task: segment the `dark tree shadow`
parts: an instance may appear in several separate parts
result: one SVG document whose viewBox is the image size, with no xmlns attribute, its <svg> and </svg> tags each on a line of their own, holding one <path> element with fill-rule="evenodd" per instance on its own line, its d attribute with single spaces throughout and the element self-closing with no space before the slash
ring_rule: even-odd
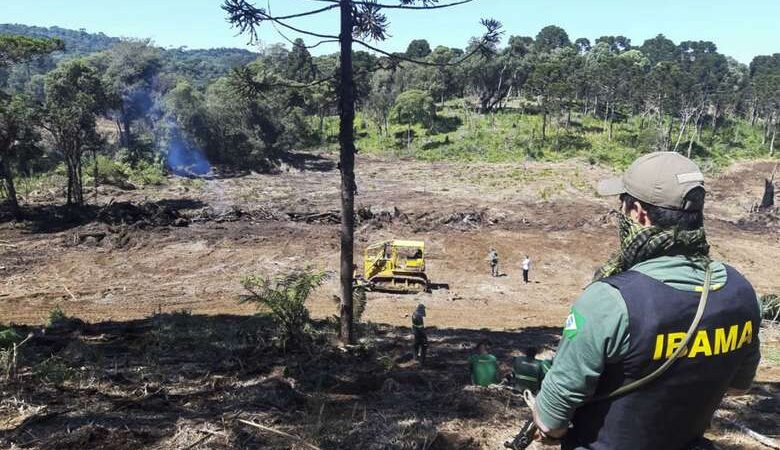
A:
<svg viewBox="0 0 780 450">
<path fill-rule="evenodd" d="M 433 141 L 424 143 L 421 148 L 424 150 L 432 150 L 445 146 L 450 145 L 450 143 L 449 139 L 446 139 L 442 141 Z"/>
<path fill-rule="evenodd" d="M 571 150 L 586 150 L 591 148 L 591 143 L 584 136 L 580 134 L 568 133 L 564 133 L 559 136 L 559 146 L 564 149 Z"/>
<path fill-rule="evenodd" d="M 452 132 L 457 130 L 463 123 L 462 119 L 457 116 L 437 116 L 434 120 L 432 125 L 430 129 L 431 134 L 439 134 Z"/>
<path fill-rule="evenodd" d="M 446 433 L 447 424 L 466 421 L 503 425 L 491 428 L 510 437 L 529 414 L 521 399 L 501 390 L 470 387 L 468 360 L 477 342 L 489 340 L 492 352 L 505 368 L 526 347 L 556 346 L 561 331 L 556 327 L 527 327 L 504 331 L 428 327 L 429 357 L 423 367 L 409 359 L 413 343 L 411 328 L 377 324 L 360 324 L 361 344 L 345 349 L 334 345 L 337 320 L 317 321 L 305 347 L 284 348 L 275 343 L 274 323 L 267 316 L 195 315 L 184 312 L 153 315 L 146 319 L 88 324 L 75 320 L 56 321 L 45 333 L 35 327 L 16 327 L 20 336 L 34 333 L 20 354 L 19 379 L 0 385 L 0 399 L 23 399 L 24 404 L 46 407 L 0 432 L 0 446 L 71 449 L 177 448 L 214 448 L 249 448 L 287 449 L 293 442 L 246 425 L 235 419 L 247 419 L 293 434 L 324 449 L 360 449 L 380 440 L 394 441 L 404 448 L 482 448 L 477 444 Z M 750 404 L 724 402 L 724 407 L 758 432 L 770 435 L 777 434 L 778 395 L 780 383 L 757 383 L 753 390 L 759 400 Z M 439 444 L 430 445 L 433 435 Z M 18 408 L 8 414 L 20 414 Z"/>
<path fill-rule="evenodd" d="M 413 346 L 410 328 L 365 324 L 359 329 L 373 344 L 344 351 L 329 343 L 335 336 L 334 321 L 316 322 L 316 333 L 306 348 L 292 349 L 274 345 L 274 324 L 265 316 L 206 316 L 177 313 L 154 315 L 145 319 L 87 324 L 77 320 L 57 322 L 44 333 L 33 327 L 17 327 L 19 335 L 34 334 L 23 351 L 19 380 L 0 385 L 3 398 L 19 394 L 31 405 L 46 405 L 46 410 L 0 433 L 0 446 L 24 446 L 35 436 L 34 446 L 46 448 L 190 448 L 206 424 L 220 427 L 228 448 L 286 448 L 290 441 L 276 441 L 234 420 L 262 416 L 264 423 L 271 419 L 305 437 L 316 431 L 321 448 L 361 448 L 377 437 L 374 427 L 358 427 L 346 434 L 343 427 L 354 427 L 358 416 L 366 415 L 366 423 L 378 423 L 383 416 L 388 425 L 425 416 L 432 428 L 459 418 L 494 420 L 497 409 L 522 406 L 510 397 L 494 398 L 494 393 L 464 391 L 469 382 L 467 361 L 475 343 L 488 338 L 498 359 L 508 362 L 516 351 L 530 345 L 553 345 L 558 329 L 534 327 L 510 332 L 456 329 L 429 329 L 431 344 L 429 363 L 422 367 L 402 362 Z M 419 446 L 425 438 L 394 428 L 385 430 Z M 176 441 L 188 426 L 194 431 L 190 441 Z"/>
</svg>

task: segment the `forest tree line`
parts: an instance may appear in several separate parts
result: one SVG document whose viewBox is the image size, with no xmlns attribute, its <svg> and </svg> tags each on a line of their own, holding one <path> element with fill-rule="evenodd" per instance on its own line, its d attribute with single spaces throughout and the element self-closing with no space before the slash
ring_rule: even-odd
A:
<svg viewBox="0 0 780 450">
<path fill-rule="evenodd" d="M 233 169 L 266 168 L 290 150 L 321 145 L 327 141 L 329 119 L 337 114 L 338 54 L 313 56 L 302 40 L 266 46 L 255 53 L 232 49 L 198 50 L 160 49 L 147 40 L 118 39 L 81 32 L 1 26 L 0 37 L 0 168 L 5 196 L 18 212 L 13 178 L 64 166 L 68 182 L 64 192 L 69 204 L 84 204 L 84 167 L 95 167 L 101 155 L 132 167 L 164 167 L 171 141 L 179 139 L 203 154 L 211 164 Z M 543 146 L 551 140 L 550 127 L 568 129 L 577 116 L 596 118 L 608 140 L 612 140 L 614 125 L 632 119 L 653 136 L 646 149 L 690 151 L 702 141 L 702 131 L 729 133 L 728 125 L 739 120 L 758 130 L 767 155 L 773 155 L 780 112 L 780 54 L 757 56 L 748 66 L 718 52 L 717 45 L 708 41 L 674 42 L 660 35 L 636 45 L 625 36 L 571 39 L 564 29 L 549 25 L 533 36 L 509 36 L 504 42 L 476 52 L 476 38 L 461 48 L 433 47 L 425 40 L 412 40 L 405 52 L 388 57 L 361 51 L 354 52 L 355 96 L 360 118 L 384 136 L 412 126 L 433 129 L 441 126 L 441 105 L 454 104 L 475 114 L 490 115 L 517 110 L 540 117 L 538 133 L 534 130 L 534 141 Z"/>
</svg>

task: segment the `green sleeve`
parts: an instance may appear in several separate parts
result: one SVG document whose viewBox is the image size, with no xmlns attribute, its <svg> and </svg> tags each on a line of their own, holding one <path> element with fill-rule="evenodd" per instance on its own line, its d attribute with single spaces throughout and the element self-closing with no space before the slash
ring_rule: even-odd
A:
<svg viewBox="0 0 780 450">
<path fill-rule="evenodd" d="M 624 300 L 618 291 L 608 284 L 597 282 L 588 287 L 573 306 L 565 326 L 562 339 L 551 369 L 546 375 L 536 401 L 536 409 L 543 424 L 552 429 L 567 428 L 576 409 L 584 404 L 594 393 L 599 379 L 606 364 L 619 359 L 628 353 L 629 344 L 628 315 Z"/>
<path fill-rule="evenodd" d="M 754 337 L 748 349 L 749 353 L 730 384 L 730 388 L 741 389 L 749 389 L 755 377 L 761 356 L 758 328 L 756 325 L 754 332 Z M 759 299 L 757 299 L 759 312 L 759 317 L 762 317 L 763 307 Z"/>
</svg>

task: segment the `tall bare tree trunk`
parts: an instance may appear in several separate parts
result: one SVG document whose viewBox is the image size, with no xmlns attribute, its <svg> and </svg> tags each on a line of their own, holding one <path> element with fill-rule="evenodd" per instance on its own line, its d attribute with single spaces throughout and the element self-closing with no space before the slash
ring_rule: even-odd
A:
<svg viewBox="0 0 780 450">
<path fill-rule="evenodd" d="M 340 272 L 341 294 L 340 323 L 340 338 L 343 344 L 351 344 L 353 340 L 353 269 L 354 233 L 354 196 L 356 189 L 354 170 L 355 155 L 354 134 L 354 124 L 355 114 L 352 51 L 352 32 L 353 28 L 352 7 L 351 0 L 341 0 L 340 6 L 341 20 L 340 45 L 340 123 L 339 128 L 341 183 L 341 203 L 342 207 L 341 222 L 341 245 Z"/>
<path fill-rule="evenodd" d="M 4 186 L 9 204 L 10 204 L 11 210 L 14 216 L 18 219 L 22 218 L 21 210 L 18 201 L 12 172 L 6 157 L 2 159 L 0 159 L 0 177 L 2 177 L 4 181 Z"/>
<path fill-rule="evenodd" d="M 73 167 L 71 161 L 71 155 L 69 149 L 68 151 L 66 146 L 65 149 L 65 159 L 67 171 L 67 191 L 66 193 L 67 197 L 66 204 L 70 207 L 73 203 L 73 182 L 74 178 L 73 171 Z"/>
<path fill-rule="evenodd" d="M 769 155 L 770 157 L 774 156 L 774 147 L 776 136 L 777 130 L 777 126 L 773 127 L 772 136 L 770 143 L 769 151 Z"/>
<path fill-rule="evenodd" d="M 712 117 L 711 128 L 713 129 L 713 133 L 717 128 L 721 105 L 719 100 L 715 105 L 715 109 Z"/>
<path fill-rule="evenodd" d="M 93 177 L 94 197 L 95 203 L 97 203 L 98 195 L 99 173 L 97 155 L 97 149 L 96 146 L 93 150 L 93 163 L 94 161 L 93 170 Z"/>
<path fill-rule="evenodd" d="M 692 153 L 692 148 L 695 141 L 700 141 L 701 128 L 702 124 L 703 108 L 698 112 L 694 125 L 694 128 L 690 134 L 688 147 L 687 152 L 687 156 L 690 160 Z"/>
<path fill-rule="evenodd" d="M 546 138 L 547 116 L 547 108 L 545 103 L 542 108 L 542 115 L 543 113 L 542 121 L 541 134 L 541 138 L 542 142 L 544 142 Z"/>
<path fill-rule="evenodd" d="M 751 106 L 750 121 L 751 128 L 753 125 L 754 127 L 757 117 L 757 110 L 755 102 L 753 102 Z"/>
<path fill-rule="evenodd" d="M 764 120 L 764 124 L 762 134 L 762 145 L 766 145 L 769 129 L 770 118 L 768 118 Z"/>
<path fill-rule="evenodd" d="M 689 119 L 687 115 L 685 117 L 681 118 L 681 125 L 680 129 L 675 145 L 673 149 L 676 152 L 678 148 L 681 141 L 681 139 L 686 129 L 687 125 Z"/>
</svg>

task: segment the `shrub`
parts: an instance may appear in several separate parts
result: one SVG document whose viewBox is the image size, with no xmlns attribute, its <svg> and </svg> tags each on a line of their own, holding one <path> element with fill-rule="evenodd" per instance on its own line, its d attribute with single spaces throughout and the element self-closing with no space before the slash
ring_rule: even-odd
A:
<svg viewBox="0 0 780 450">
<path fill-rule="evenodd" d="M 8 327 L 0 327 L 0 349 L 6 349 L 10 347 L 15 343 L 19 343 L 22 339 L 20 335 L 12 328 Z"/>
<path fill-rule="evenodd" d="M 248 276 L 242 279 L 241 284 L 251 294 L 240 298 L 239 303 L 253 303 L 259 308 L 267 308 L 271 317 L 278 327 L 278 338 L 283 346 L 298 346 L 304 343 L 310 322 L 309 312 L 306 306 L 306 302 L 311 293 L 325 282 L 329 276 L 324 272 L 318 272 L 307 269 L 296 271 L 287 275 L 271 278 L 260 276 Z"/>
<path fill-rule="evenodd" d="M 68 318 L 64 312 L 58 304 L 54 308 L 49 311 L 48 326 L 53 326 L 59 323 L 67 320 Z"/>
<path fill-rule="evenodd" d="M 137 186 L 154 185 L 162 185 L 166 182 L 164 166 L 159 159 L 152 161 L 143 159 L 138 161 L 133 164 L 103 155 L 97 155 L 98 183 L 112 185 L 124 189 L 133 189 Z M 88 185 L 93 183 L 93 167 L 94 161 L 91 161 L 85 171 Z"/>
<path fill-rule="evenodd" d="M 400 94 L 397 98 L 390 115 L 391 120 L 399 124 L 409 125 L 416 124 L 422 124 L 427 128 L 431 127 L 436 116 L 436 106 L 430 94 L 424 91 L 413 89 Z"/>
</svg>

